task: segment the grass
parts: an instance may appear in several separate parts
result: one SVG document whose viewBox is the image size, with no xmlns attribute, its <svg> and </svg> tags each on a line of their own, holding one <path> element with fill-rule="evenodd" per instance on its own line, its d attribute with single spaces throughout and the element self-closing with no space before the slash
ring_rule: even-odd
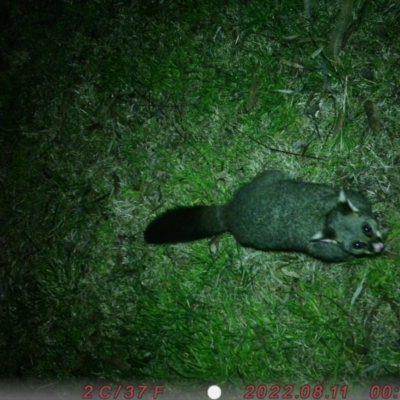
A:
<svg viewBox="0 0 400 400">
<path fill-rule="evenodd" d="M 209 1 L 118 2 L 43 2 L 5 2 L 2 9 L 0 92 L 2 158 L 0 162 L 1 208 L 0 246 L 1 340 L 0 376 L 31 382 L 66 382 L 83 379 L 179 382 L 187 386 L 203 382 L 244 386 L 250 383 L 311 383 L 364 385 L 369 381 L 400 376 L 398 290 L 399 186 L 398 137 L 397 4 L 389 1 L 370 2 L 362 22 L 340 54 L 341 62 L 333 60 L 329 43 L 340 5 L 315 2 L 315 19 L 306 19 L 301 1 L 283 3 L 227 0 L 217 5 Z M 367 194 L 381 219 L 392 229 L 384 257 L 344 264 L 327 265 L 300 254 L 265 253 L 239 247 L 231 236 L 225 234 L 216 249 L 205 242 L 157 247 L 146 245 L 141 234 L 149 221 L 165 209 L 178 205 L 225 203 L 238 188 L 265 169 L 283 169 L 295 178 L 352 187 Z M 379 110 L 381 129 L 370 129 L 363 105 L 370 98 Z M 373 81 L 362 77 L 365 69 L 374 75 Z M 355 16 L 363 4 L 355 2 Z"/>
</svg>

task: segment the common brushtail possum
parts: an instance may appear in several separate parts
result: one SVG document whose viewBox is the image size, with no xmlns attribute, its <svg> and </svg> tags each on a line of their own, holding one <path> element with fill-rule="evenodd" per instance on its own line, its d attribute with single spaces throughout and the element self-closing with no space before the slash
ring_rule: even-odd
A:
<svg viewBox="0 0 400 400">
<path fill-rule="evenodd" d="M 241 245 L 265 251 L 293 251 L 305 253 L 315 258 L 330 262 L 338 262 L 351 260 L 360 257 L 379 255 L 383 252 L 385 231 L 380 230 L 378 222 L 374 217 L 370 203 L 361 193 L 347 189 L 338 189 L 328 185 L 295 181 L 280 171 L 266 171 L 236 192 L 232 201 L 226 205 L 208 206 L 179 207 L 165 212 L 150 223 L 143 234 L 147 243 L 158 244 L 187 242 L 205 238 L 225 232 L 230 232 Z"/>
</svg>

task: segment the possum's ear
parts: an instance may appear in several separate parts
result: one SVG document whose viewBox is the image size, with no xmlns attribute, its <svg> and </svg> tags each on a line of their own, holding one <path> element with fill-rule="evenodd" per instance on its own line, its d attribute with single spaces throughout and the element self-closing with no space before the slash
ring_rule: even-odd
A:
<svg viewBox="0 0 400 400">
<path fill-rule="evenodd" d="M 337 243 L 336 237 L 336 233 L 332 228 L 326 227 L 321 231 L 317 232 L 316 234 L 312 236 L 311 241 L 320 241 L 328 243 Z"/>
<path fill-rule="evenodd" d="M 340 192 L 338 200 L 338 209 L 342 214 L 347 215 L 353 212 L 359 213 L 359 209 L 352 204 L 352 203 L 347 197 L 343 189 Z"/>
<path fill-rule="evenodd" d="M 391 231 L 391 229 L 389 228 L 384 228 L 380 230 L 380 235 L 381 235 L 380 237 L 384 240 L 386 240 L 388 236 Z"/>
</svg>

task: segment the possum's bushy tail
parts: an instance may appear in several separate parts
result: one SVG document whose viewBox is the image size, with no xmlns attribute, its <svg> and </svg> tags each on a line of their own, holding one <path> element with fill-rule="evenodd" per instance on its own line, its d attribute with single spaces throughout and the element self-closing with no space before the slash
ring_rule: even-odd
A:
<svg viewBox="0 0 400 400">
<path fill-rule="evenodd" d="M 144 233 L 144 238 L 147 243 L 156 244 L 161 244 L 185 242 L 193 241 L 209 237 L 225 232 L 227 228 L 225 220 L 225 206 L 194 206 L 192 207 L 181 207 L 169 210 L 155 219 L 148 225 Z"/>
</svg>

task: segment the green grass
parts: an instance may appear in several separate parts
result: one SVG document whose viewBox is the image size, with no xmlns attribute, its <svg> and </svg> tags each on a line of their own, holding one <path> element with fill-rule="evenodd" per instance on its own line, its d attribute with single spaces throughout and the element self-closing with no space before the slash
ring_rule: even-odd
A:
<svg viewBox="0 0 400 400">
<path fill-rule="evenodd" d="M 240 385 L 259 382 L 359 384 L 400 374 L 399 325 L 399 228 L 398 101 L 396 5 L 383 1 L 370 3 L 363 22 L 341 53 L 341 64 L 333 62 L 328 44 L 340 7 L 318 2 L 315 21 L 304 18 L 303 2 L 226 1 L 216 6 L 213 2 L 177 1 L 149 2 L 35 2 L 5 3 L 1 35 L 0 82 L 1 140 L 0 193 L 0 292 L 1 296 L 0 377 L 63 382 L 83 379 L 168 381 L 191 385 L 200 382 Z M 165 209 L 178 205 L 225 203 L 237 189 L 265 169 L 282 169 L 297 178 L 355 188 L 366 193 L 385 224 L 392 229 L 383 258 L 329 266 L 301 254 L 265 253 L 239 247 L 228 234 L 214 247 L 205 240 L 190 244 L 157 247 L 144 244 L 142 233 L 148 222 Z M 372 98 L 382 114 L 383 128 L 376 133 L 369 128 L 362 104 Z M 372 82 L 360 77 L 363 68 L 373 69 L 376 79 Z M 343 122 L 335 129 L 344 102 L 347 108 Z M 309 118 L 317 102 L 321 111 L 316 118 Z M 330 71 L 329 84 L 323 72 L 323 62 Z M 323 53 L 312 58 L 319 45 L 325 45 Z"/>
</svg>

